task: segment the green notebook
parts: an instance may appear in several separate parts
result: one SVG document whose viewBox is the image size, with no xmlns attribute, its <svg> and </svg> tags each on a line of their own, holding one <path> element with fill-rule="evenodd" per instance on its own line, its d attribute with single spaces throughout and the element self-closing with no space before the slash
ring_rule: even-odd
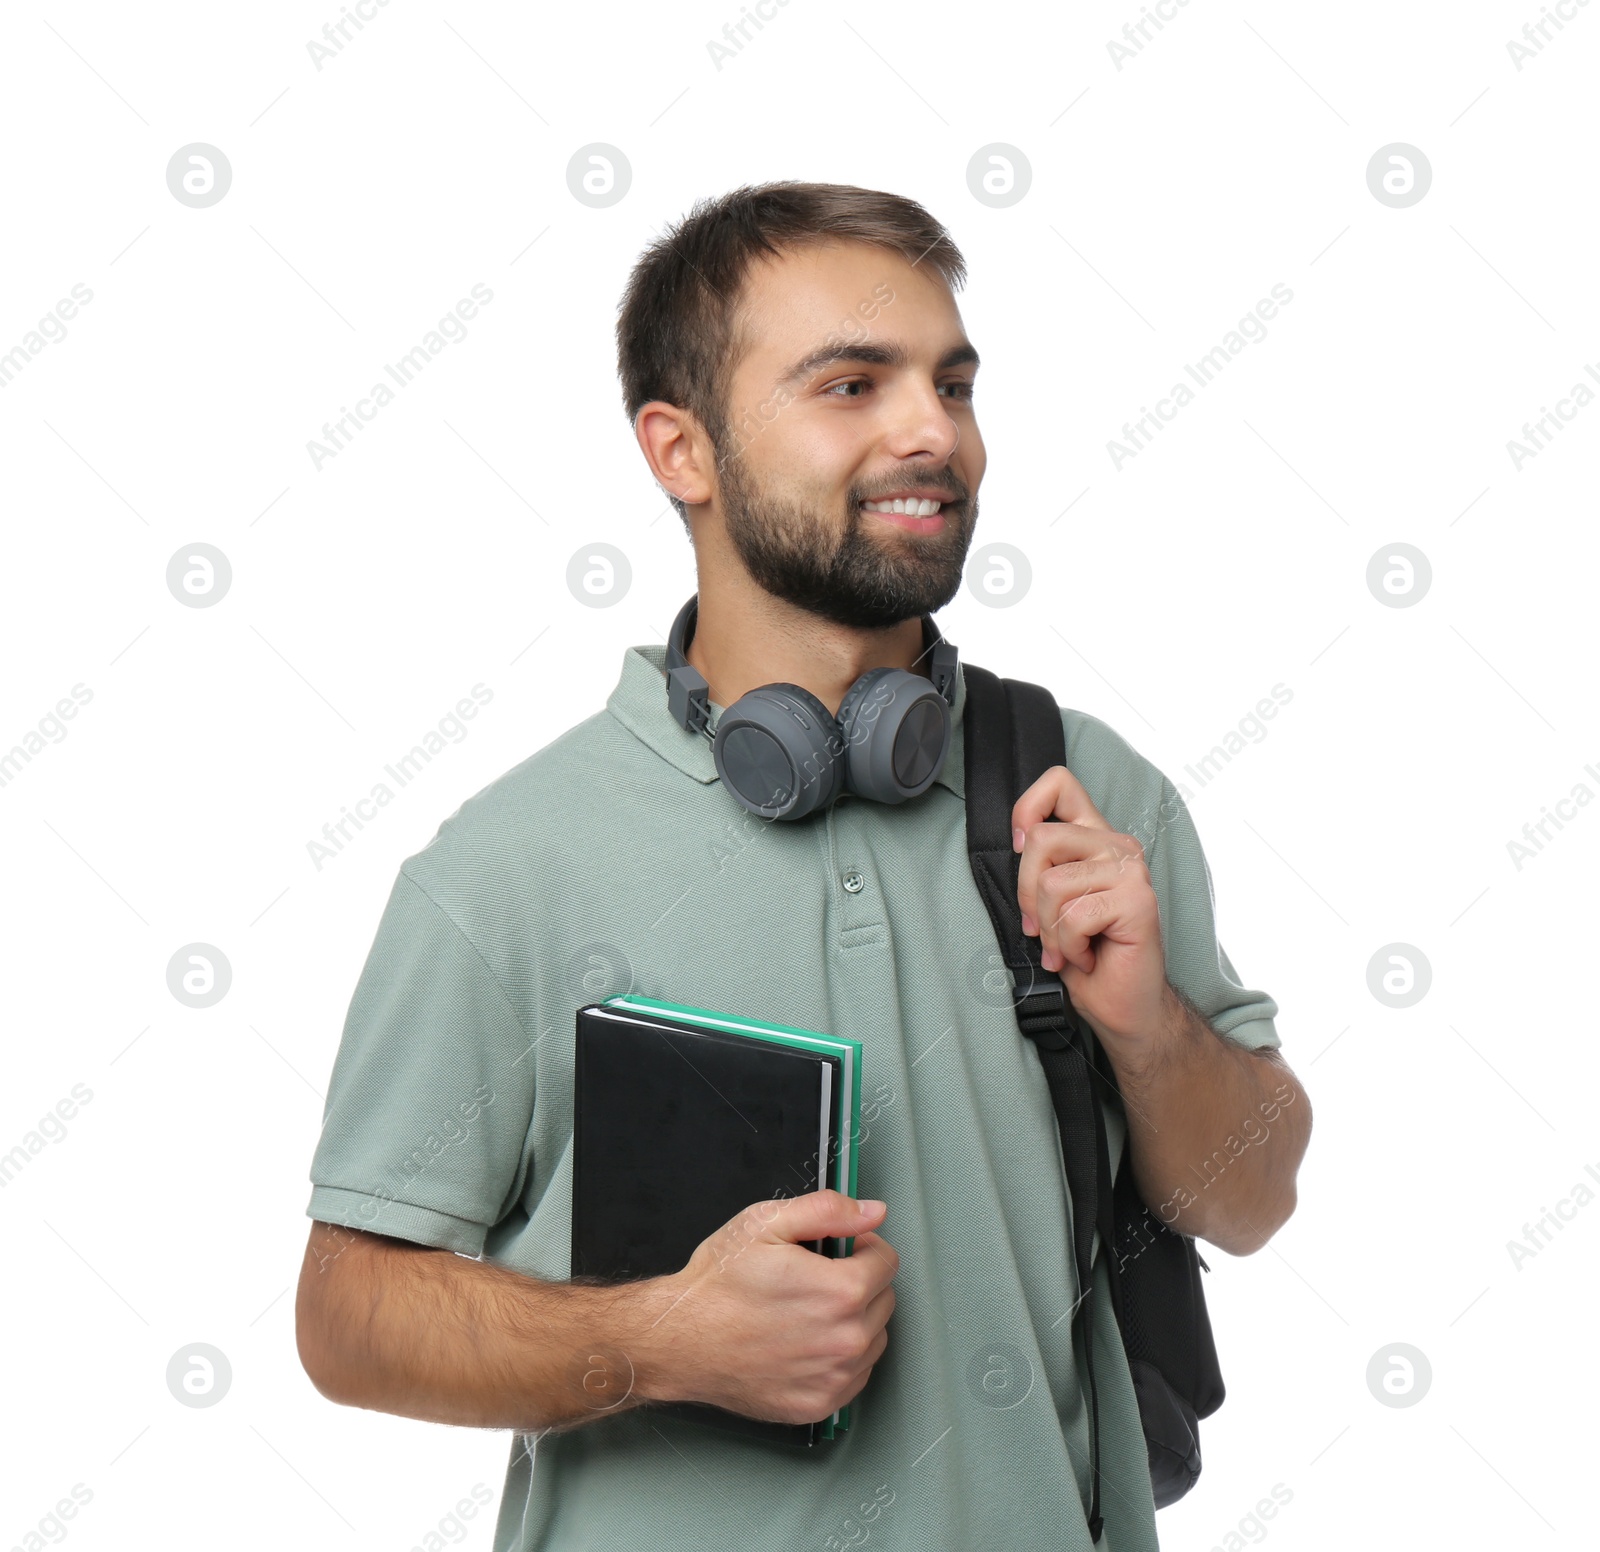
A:
<svg viewBox="0 0 1600 1552">
<path fill-rule="evenodd" d="M 840 1058 L 842 1077 L 838 1144 L 826 1170 L 824 1184 L 854 1198 L 857 1190 L 857 1161 L 855 1142 L 860 1134 L 860 1108 L 862 1045 L 859 1041 L 628 993 L 605 997 L 602 1005 L 620 1010 L 654 1014 L 684 1022 L 825 1053 Z M 829 1438 L 849 1428 L 851 1407 L 847 1403 L 822 1424 L 822 1438 Z M 836 1240 L 839 1256 L 853 1254 L 854 1236 Z"/>
</svg>

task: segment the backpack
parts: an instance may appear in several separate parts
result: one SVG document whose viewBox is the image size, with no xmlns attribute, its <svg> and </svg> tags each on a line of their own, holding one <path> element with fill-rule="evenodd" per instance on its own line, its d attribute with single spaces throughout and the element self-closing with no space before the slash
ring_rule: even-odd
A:
<svg viewBox="0 0 1600 1552">
<path fill-rule="evenodd" d="M 1164 1508 L 1187 1494 L 1202 1472 L 1197 1419 L 1213 1414 L 1225 1395 L 1200 1277 L 1201 1262 L 1192 1237 L 1174 1231 L 1145 1205 L 1135 1186 L 1126 1138 L 1113 1187 L 1099 1085 L 1121 1102 L 1114 1071 L 1097 1037 L 1072 1007 L 1059 975 L 1042 969 L 1040 940 L 1023 935 L 1017 891 L 1020 857 L 1013 849 L 1010 815 L 1017 799 L 1049 766 L 1066 764 L 1061 712 L 1049 690 L 965 664 L 964 744 L 967 836 L 973 875 L 994 925 L 1021 1033 L 1035 1042 L 1056 1112 L 1072 1207 L 1073 1249 L 1081 1300 L 1073 1313 L 1073 1338 L 1083 1328 L 1083 1366 L 1089 1382 L 1092 1494 L 1088 1525 L 1095 1543 L 1101 1536 L 1098 1400 L 1093 1373 L 1090 1315 L 1095 1290 L 1090 1259 L 1094 1228 L 1099 1227 L 1111 1296 L 1139 1408 L 1155 1505 Z"/>
</svg>

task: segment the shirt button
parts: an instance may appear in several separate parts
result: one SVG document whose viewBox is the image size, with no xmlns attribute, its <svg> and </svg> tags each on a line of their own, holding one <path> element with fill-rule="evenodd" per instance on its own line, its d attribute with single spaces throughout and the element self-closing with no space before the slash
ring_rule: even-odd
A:
<svg viewBox="0 0 1600 1552">
<path fill-rule="evenodd" d="M 852 869 L 843 874 L 842 881 L 844 889 L 849 893 L 856 894 L 862 891 L 865 886 L 865 879 L 859 872 Z"/>
</svg>

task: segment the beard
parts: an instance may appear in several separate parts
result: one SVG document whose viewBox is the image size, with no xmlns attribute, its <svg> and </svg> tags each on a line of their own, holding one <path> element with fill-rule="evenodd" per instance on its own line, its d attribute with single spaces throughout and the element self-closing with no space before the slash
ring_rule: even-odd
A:
<svg viewBox="0 0 1600 1552">
<path fill-rule="evenodd" d="M 746 478 L 741 448 L 724 458 L 720 447 L 722 505 L 728 536 L 752 578 L 768 593 L 833 623 L 851 628 L 884 629 L 942 608 L 958 591 L 978 514 L 977 499 L 968 496 L 951 472 L 907 473 L 902 485 L 944 488 L 953 504 L 944 510 L 944 524 L 936 533 L 918 534 L 876 521 L 859 504 L 874 495 L 851 488 L 845 496 L 844 511 L 829 518 L 818 502 L 791 498 L 758 486 Z"/>
</svg>

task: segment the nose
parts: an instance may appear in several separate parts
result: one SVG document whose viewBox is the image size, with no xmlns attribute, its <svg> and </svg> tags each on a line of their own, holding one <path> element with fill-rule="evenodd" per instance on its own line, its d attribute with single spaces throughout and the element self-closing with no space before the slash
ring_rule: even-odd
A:
<svg viewBox="0 0 1600 1552">
<path fill-rule="evenodd" d="M 885 450 L 900 460 L 921 456 L 945 462 L 953 455 L 960 441 L 960 428 L 932 383 L 911 384 L 905 383 L 897 387 L 892 397 L 889 413 L 889 429 L 885 437 Z"/>
</svg>

